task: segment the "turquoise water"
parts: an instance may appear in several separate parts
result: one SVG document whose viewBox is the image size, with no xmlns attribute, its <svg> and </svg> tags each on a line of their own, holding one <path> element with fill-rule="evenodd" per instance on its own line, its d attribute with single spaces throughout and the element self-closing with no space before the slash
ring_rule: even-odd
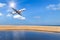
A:
<svg viewBox="0 0 60 40">
<path fill-rule="evenodd" d="M 26 31 L 0 31 L 0 40 L 60 40 L 60 33 L 54 33 L 42 32 L 38 32 Z"/>
</svg>

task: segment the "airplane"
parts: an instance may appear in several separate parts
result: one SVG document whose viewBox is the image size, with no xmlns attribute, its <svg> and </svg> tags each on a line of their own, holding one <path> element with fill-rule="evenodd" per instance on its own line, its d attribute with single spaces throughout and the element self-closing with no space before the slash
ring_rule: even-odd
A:
<svg viewBox="0 0 60 40">
<path fill-rule="evenodd" d="M 10 13 L 14 15 L 15 14 L 23 15 L 21 13 L 26 10 L 25 8 L 18 10 L 14 9 L 16 8 L 11 8 L 16 12 L 12 12 Z"/>
</svg>

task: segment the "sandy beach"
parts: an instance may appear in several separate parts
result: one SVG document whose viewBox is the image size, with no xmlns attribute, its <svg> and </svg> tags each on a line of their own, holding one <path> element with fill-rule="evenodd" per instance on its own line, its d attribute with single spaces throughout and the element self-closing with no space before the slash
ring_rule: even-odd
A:
<svg viewBox="0 0 60 40">
<path fill-rule="evenodd" d="M 9 25 L 11 26 L 7 25 L 9 26 L 0 26 L 0 31 L 11 31 L 15 30 L 13 31 L 20 30 L 26 30 L 33 31 L 37 31 L 50 32 L 60 32 L 60 26 L 13 26 Z"/>
</svg>

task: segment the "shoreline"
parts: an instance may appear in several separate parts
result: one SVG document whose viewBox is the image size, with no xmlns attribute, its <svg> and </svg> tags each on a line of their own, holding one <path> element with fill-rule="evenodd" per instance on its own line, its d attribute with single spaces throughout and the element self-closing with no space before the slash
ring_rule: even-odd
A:
<svg viewBox="0 0 60 40">
<path fill-rule="evenodd" d="M 55 26 L 19 26 L 9 25 L 11 26 L 7 25 L 8 26 L 1 25 L 0 27 L 0 31 L 12 31 L 23 30 L 27 30 L 31 31 L 29 30 L 34 31 L 40 31 L 47 32 L 51 32 L 60 33 L 60 25 L 59 27 Z"/>
</svg>

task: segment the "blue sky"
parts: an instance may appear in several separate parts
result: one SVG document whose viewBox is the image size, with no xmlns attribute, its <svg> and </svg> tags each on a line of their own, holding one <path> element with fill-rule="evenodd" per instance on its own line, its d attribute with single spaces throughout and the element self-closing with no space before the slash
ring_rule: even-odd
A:
<svg viewBox="0 0 60 40">
<path fill-rule="evenodd" d="M 24 25 L 29 25 L 27 24 L 32 25 L 60 25 L 60 0 L 0 0 L 0 25 L 19 25 L 23 24 Z M 7 17 L 6 15 L 10 13 L 6 11 L 11 9 L 9 7 L 9 2 L 11 2 L 12 1 L 16 3 L 16 7 L 14 7 L 18 10 L 23 8 L 27 8 L 25 9 L 27 10 L 22 13 L 22 17 L 23 15 L 26 19 L 25 20 L 17 19 L 16 19 L 11 16 L 12 17 Z"/>
</svg>

